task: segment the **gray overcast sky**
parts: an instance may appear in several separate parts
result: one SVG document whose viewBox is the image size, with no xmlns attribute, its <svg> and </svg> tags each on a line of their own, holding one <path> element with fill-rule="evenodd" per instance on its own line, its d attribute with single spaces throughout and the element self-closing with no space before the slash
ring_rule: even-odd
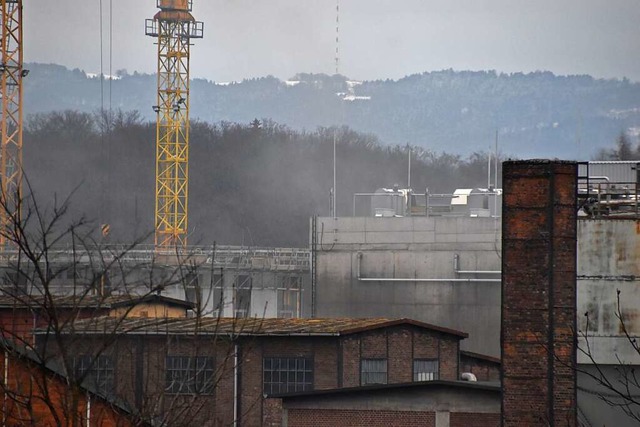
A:
<svg viewBox="0 0 640 427">
<path fill-rule="evenodd" d="M 626 77 L 640 82 L 640 0 L 341 0 L 340 31 L 341 73 L 356 79 L 399 78 L 409 74 L 451 68 L 458 70 L 476 70 L 493 69 L 504 72 L 549 70 L 557 74 L 590 74 L 596 77 Z M 287 78 L 298 72 L 334 72 L 335 27 L 335 0 L 194 0 L 194 16 L 205 23 L 205 38 L 197 41 L 192 51 L 191 76 L 221 82 L 268 75 Z M 31 62 L 51 62 L 96 73 L 100 70 L 99 0 L 24 0 L 25 60 Z M 152 17 L 156 11 L 156 0 L 111 0 L 113 11 L 113 71 L 124 68 L 129 71 L 154 72 L 156 67 L 155 50 L 151 38 L 144 36 L 144 19 Z M 104 70 L 108 72 L 109 0 L 102 0 L 104 13 Z"/>
</svg>

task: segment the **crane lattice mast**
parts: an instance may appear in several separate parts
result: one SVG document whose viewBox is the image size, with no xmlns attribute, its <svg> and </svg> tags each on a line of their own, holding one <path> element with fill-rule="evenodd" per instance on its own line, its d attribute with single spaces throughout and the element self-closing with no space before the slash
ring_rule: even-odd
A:
<svg viewBox="0 0 640 427">
<path fill-rule="evenodd" d="M 191 14 L 192 0 L 157 0 L 157 6 L 160 10 L 153 18 L 146 20 L 146 35 L 157 38 L 158 52 L 157 79 L 158 84 L 157 103 L 153 108 L 157 115 L 156 156 L 155 223 L 155 249 L 166 249 L 187 246 L 188 208 L 189 117 L 189 64 L 191 39 L 203 37 L 203 23 L 195 20 Z"/>
<path fill-rule="evenodd" d="M 2 19 L 2 39 L 0 71 L 1 120 L 0 129 L 1 146 L 0 151 L 0 170 L 1 190 L 0 225 L 2 229 L 0 236 L 0 245 L 2 249 L 6 248 L 7 242 L 5 233 L 10 229 L 12 222 L 20 220 L 20 202 L 22 182 L 22 150 L 23 120 L 22 101 L 23 95 L 22 80 L 29 72 L 23 68 L 22 23 L 22 0 L 0 0 Z"/>
</svg>

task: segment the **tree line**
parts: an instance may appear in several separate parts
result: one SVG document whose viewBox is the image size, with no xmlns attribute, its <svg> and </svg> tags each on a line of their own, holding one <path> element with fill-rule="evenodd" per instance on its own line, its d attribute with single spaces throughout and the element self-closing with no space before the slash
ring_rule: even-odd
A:
<svg viewBox="0 0 640 427">
<path fill-rule="evenodd" d="M 190 129 L 190 175 L 189 202 L 190 244 L 240 244 L 256 246 L 307 246 L 309 217 L 330 214 L 330 191 L 333 184 L 333 143 L 335 138 L 337 150 L 337 214 L 343 216 L 352 215 L 352 194 L 359 192 L 374 192 L 378 187 L 407 186 L 408 158 L 411 150 L 411 185 L 417 193 L 432 192 L 451 192 L 457 188 L 486 187 L 488 153 L 477 152 L 465 157 L 456 154 L 438 153 L 413 146 L 384 146 L 374 135 L 357 132 L 347 127 L 320 127 L 312 131 L 295 130 L 268 119 L 255 119 L 246 123 L 192 121 Z M 145 120 L 138 112 L 89 113 L 69 110 L 31 115 L 26 122 L 24 137 L 24 165 L 27 182 L 39 202 L 50 206 L 72 194 L 71 217 L 92 220 L 96 225 L 109 223 L 111 241 L 130 241 L 135 237 L 147 235 L 153 230 L 155 175 L 155 124 Z"/>
</svg>

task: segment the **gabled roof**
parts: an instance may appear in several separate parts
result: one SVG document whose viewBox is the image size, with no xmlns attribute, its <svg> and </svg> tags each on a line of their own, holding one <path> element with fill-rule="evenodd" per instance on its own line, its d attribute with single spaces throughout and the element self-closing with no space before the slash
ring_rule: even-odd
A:
<svg viewBox="0 0 640 427">
<path fill-rule="evenodd" d="M 378 318 L 364 319 L 342 318 L 285 319 L 281 318 L 212 318 L 208 317 L 194 318 L 120 318 L 98 317 L 75 322 L 73 326 L 73 333 L 80 334 L 103 334 L 107 333 L 128 334 L 210 335 L 220 335 L 232 337 L 241 336 L 342 336 L 395 326 L 410 326 L 456 337 L 460 339 L 468 337 L 467 333 L 405 318 L 396 319 Z M 35 333 L 44 333 L 44 329 Z"/>
<path fill-rule="evenodd" d="M 107 296 L 91 295 L 53 295 L 48 298 L 42 295 L 32 295 L 22 294 L 18 295 L 2 294 L 0 297 L 0 309 L 13 309 L 20 308 L 37 310 L 47 306 L 55 306 L 56 308 L 75 309 L 107 309 L 132 306 L 142 303 L 162 304 L 172 306 L 176 306 L 187 309 L 193 309 L 196 304 L 186 301 L 167 297 L 162 295 L 152 294 L 137 296 L 139 295 L 111 295 Z"/>
<path fill-rule="evenodd" d="M 164 305 L 177 307 L 186 309 L 186 310 L 195 308 L 196 304 L 188 301 L 168 297 L 156 294 L 150 294 L 142 296 L 130 296 L 126 298 L 121 298 L 110 303 L 112 308 L 134 306 L 143 303 Z"/>
</svg>

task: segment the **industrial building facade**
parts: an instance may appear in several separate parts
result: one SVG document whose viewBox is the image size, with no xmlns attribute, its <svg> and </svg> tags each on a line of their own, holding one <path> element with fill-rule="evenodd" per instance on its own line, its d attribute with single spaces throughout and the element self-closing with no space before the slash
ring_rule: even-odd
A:
<svg viewBox="0 0 640 427">
<path fill-rule="evenodd" d="M 167 297 L 185 300 L 195 304 L 200 314 L 208 316 L 253 317 L 307 317 L 311 316 L 310 267 L 310 255 L 308 250 L 291 248 L 203 247 L 191 247 L 179 252 L 160 253 L 144 246 L 128 247 L 107 246 L 91 248 L 52 248 L 47 255 L 47 273 L 42 278 L 35 274 L 33 265 L 9 251 L 0 260 L 3 280 L 0 284 L 8 294 L 42 295 L 45 280 L 48 292 L 54 295 L 69 296 L 99 295 L 104 296 L 146 295 L 150 292 L 158 292 Z"/>
<path fill-rule="evenodd" d="M 344 217 L 336 218 L 318 217 L 312 219 L 312 289 L 315 312 L 318 317 L 349 316 L 358 317 L 381 316 L 404 316 L 469 332 L 470 338 L 463 343 L 463 349 L 495 357 L 499 356 L 501 224 L 499 218 L 448 216 L 414 216 L 410 217 Z"/>
<path fill-rule="evenodd" d="M 502 254 L 502 218 L 455 213 L 453 208 L 439 208 L 440 214 L 396 217 L 382 216 L 328 218 L 320 217 L 312 220 L 311 237 L 314 308 L 318 316 L 339 316 L 349 313 L 356 316 L 402 315 L 470 332 L 470 338 L 461 344 L 464 350 L 494 357 L 500 354 L 500 329 Z M 640 354 L 632 341 L 640 336 L 637 311 L 640 306 L 639 269 L 640 227 L 638 162 L 591 162 L 577 167 L 576 218 L 577 293 L 575 327 L 579 337 L 577 400 L 579 420 L 586 425 L 632 426 L 638 422 L 620 409 L 626 403 L 615 390 L 604 388 L 594 378 L 602 373 L 614 384 L 629 386 L 629 397 L 640 396 L 640 388 L 630 380 L 629 372 L 640 365 Z M 524 184 L 517 191 L 524 198 L 529 188 Z"/>
<path fill-rule="evenodd" d="M 274 412 L 274 405 L 282 411 L 285 396 L 332 390 L 370 391 L 381 385 L 397 385 L 428 382 L 457 390 L 461 374 L 459 343 L 468 335 L 462 332 L 407 319 L 310 319 L 152 318 L 107 316 L 75 322 L 74 333 L 60 343 L 75 354 L 103 358 L 104 363 L 94 365 L 97 377 L 102 374 L 104 393 L 126 403 L 137 413 L 176 425 L 187 420 L 198 425 L 229 425 L 235 421 L 238 425 L 267 425 Z M 462 399 L 460 405 L 451 407 L 454 412 L 474 412 L 473 402 Z M 493 409 L 477 411 L 497 413 L 499 394 L 494 382 L 489 388 L 494 404 Z M 38 347 L 44 343 L 48 331 L 42 329 L 37 334 Z M 111 343 L 100 356 L 93 353 L 106 340 Z M 438 412 L 449 412 L 445 406 L 439 406 Z M 55 346 L 49 343 L 50 351 L 56 354 Z"/>
</svg>

